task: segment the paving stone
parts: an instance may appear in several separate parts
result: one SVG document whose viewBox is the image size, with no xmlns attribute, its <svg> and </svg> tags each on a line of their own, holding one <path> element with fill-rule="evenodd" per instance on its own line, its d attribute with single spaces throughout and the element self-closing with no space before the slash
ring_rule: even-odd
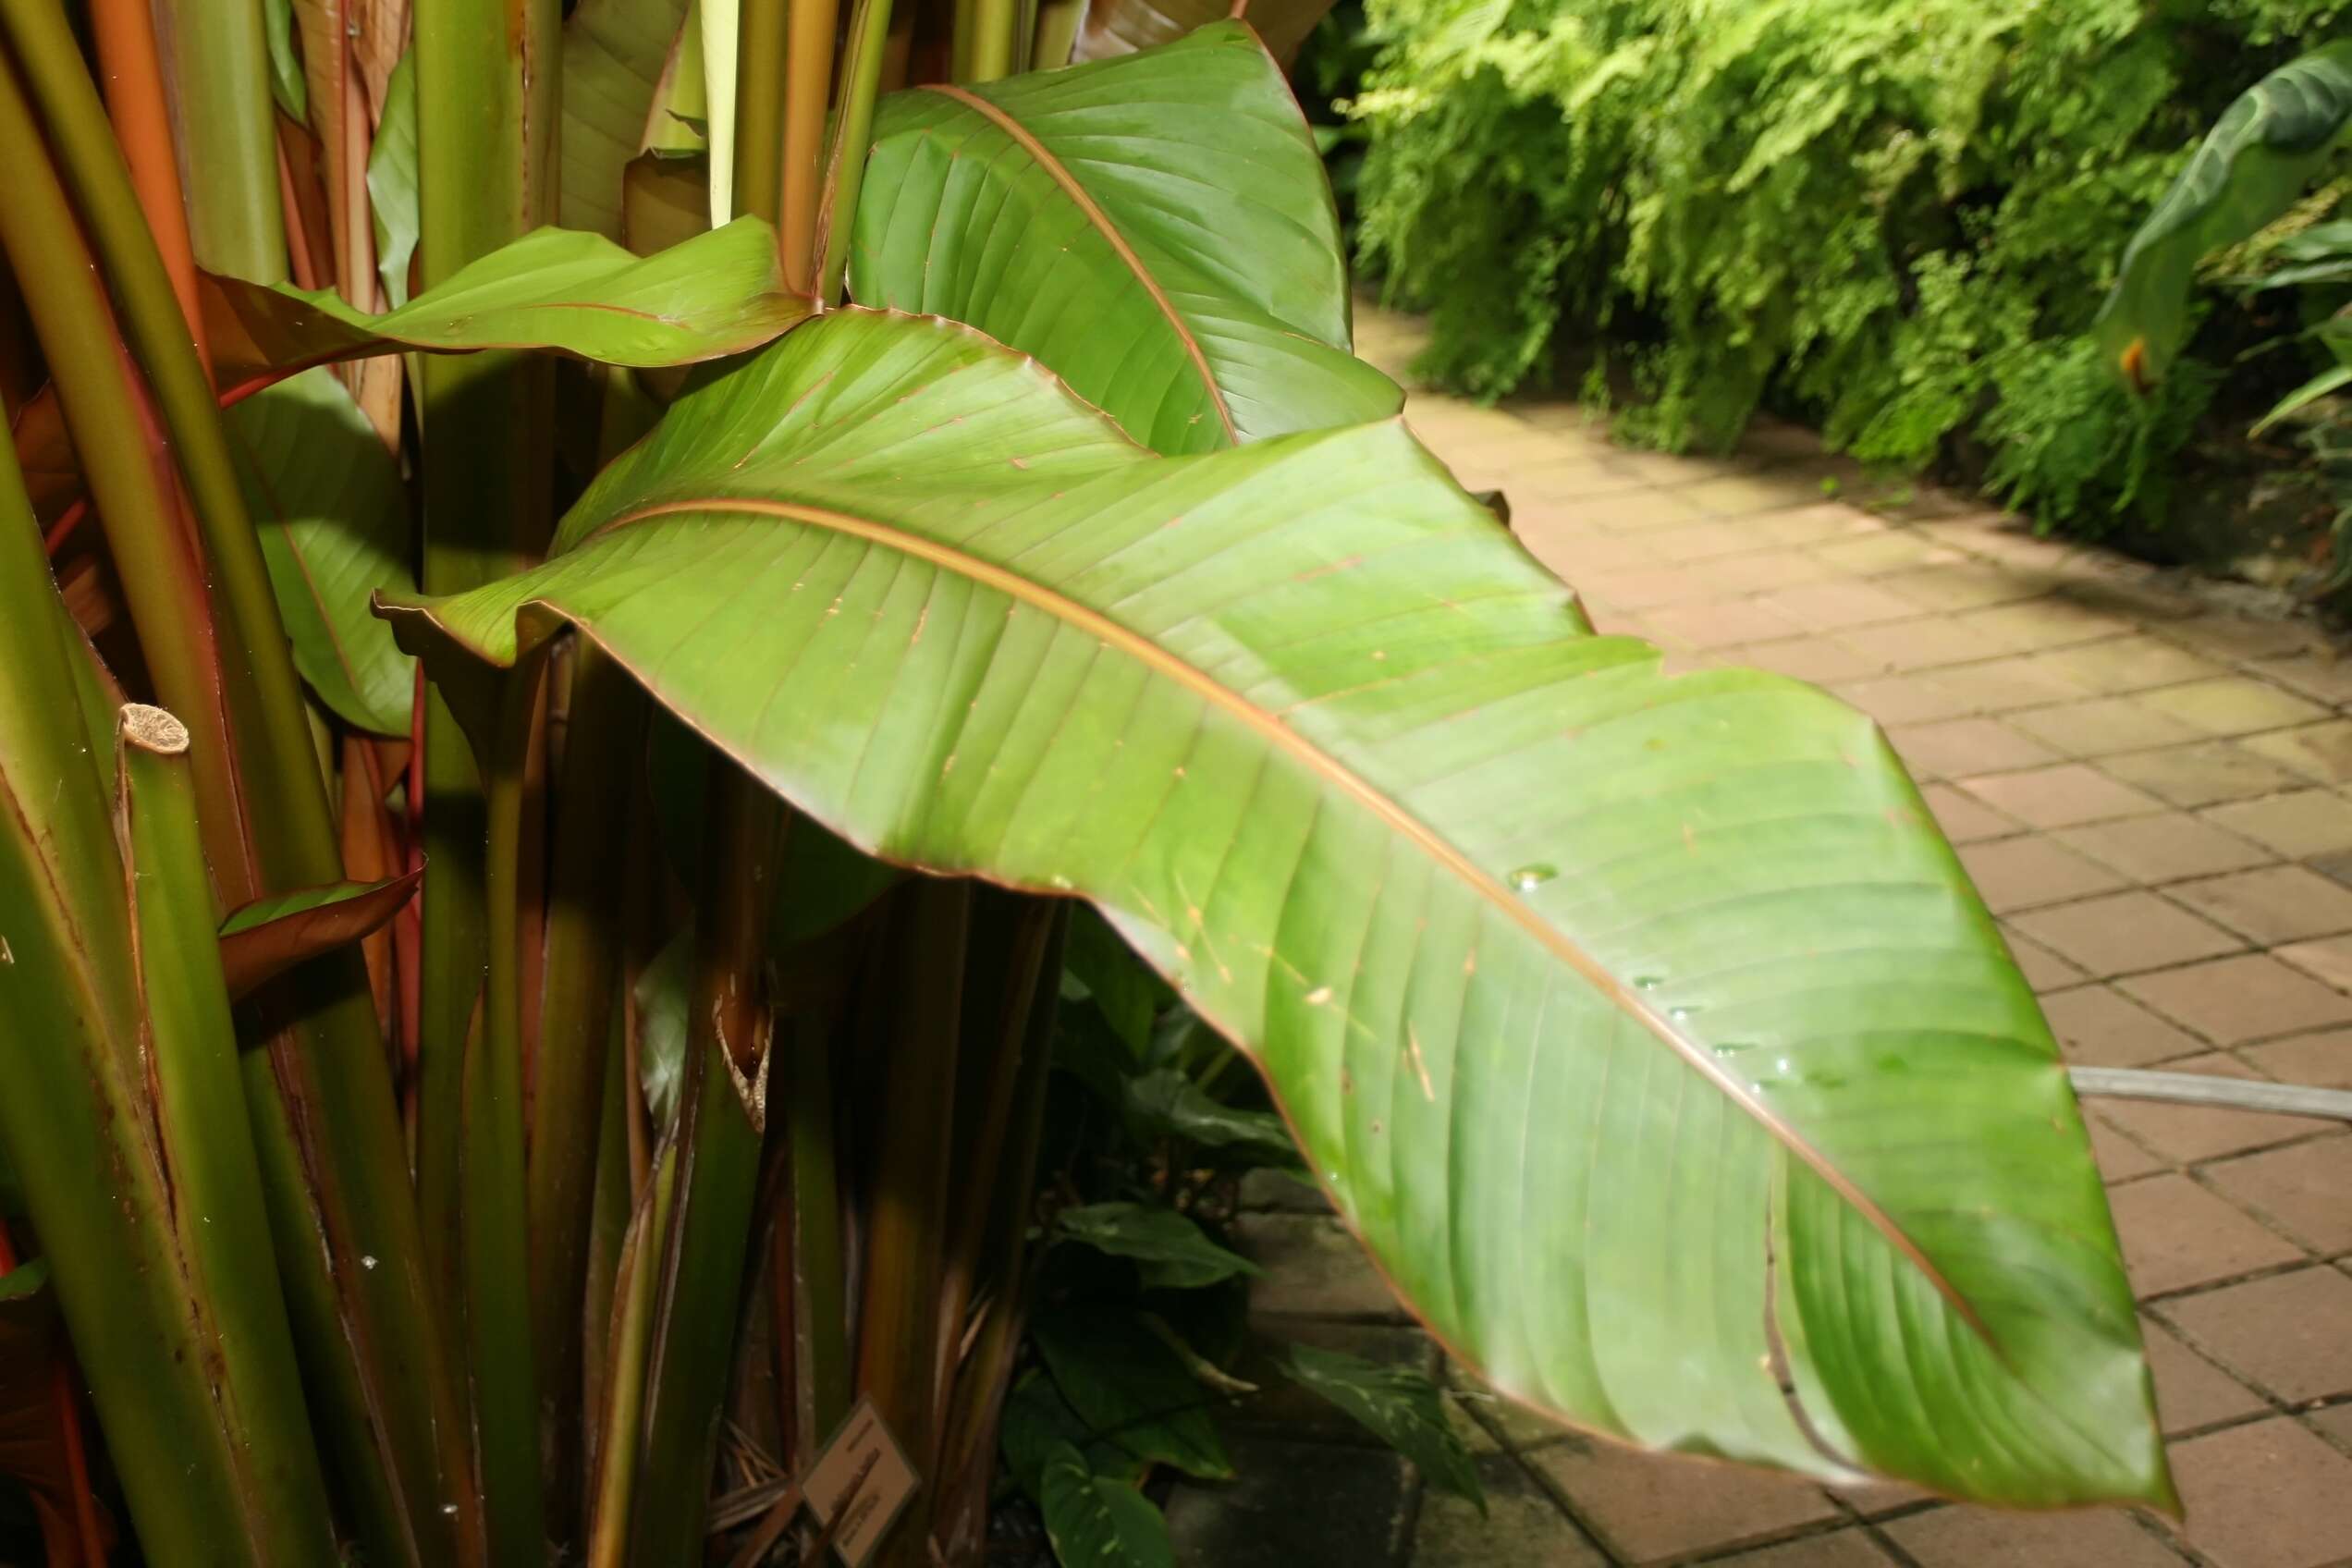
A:
<svg viewBox="0 0 2352 1568">
<path fill-rule="evenodd" d="M 1608 1559 L 1590 1544 L 1553 1498 L 1538 1486 L 1517 1461 L 1500 1453 L 1480 1460 L 1477 1468 L 1488 1508 L 1483 1517 L 1473 1503 L 1432 1488 L 1425 1488 L 1415 1537 L 1412 1568 L 1608 1568 Z M 1302 1560 L 1301 1567 L 1327 1559 Z"/>
<path fill-rule="evenodd" d="M 2181 812 L 2125 818 L 2057 831 L 2056 839 L 2144 883 L 2152 885 L 2266 864 L 2273 858 L 2269 851 Z"/>
<path fill-rule="evenodd" d="M 2238 1054 L 2261 1072 L 2279 1081 L 2315 1087 L 2352 1088 L 2352 1030 L 2336 1029 L 2244 1047 Z"/>
<path fill-rule="evenodd" d="M 1963 864 L 1989 908 L 1999 915 L 2120 888 L 2124 879 L 2114 872 L 2040 835 L 1967 844 L 1959 851 Z"/>
<path fill-rule="evenodd" d="M 2163 967 L 2236 950 L 2245 945 L 2237 937 L 2148 892 L 2136 889 L 2022 913 L 2012 922 L 2028 936 L 2090 974 L 2101 977 Z"/>
<path fill-rule="evenodd" d="M 2297 776 L 2235 741 L 2209 741 L 2196 744 L 2108 757 L 2101 766 L 2113 776 L 2181 808 L 2193 809 L 2271 794 L 2296 785 Z"/>
<path fill-rule="evenodd" d="M 2170 1162 L 2184 1166 L 2264 1147 L 2332 1129 L 2336 1123 L 2310 1119 L 2185 1104 L 2114 1098 L 2100 1100 L 2097 1114 Z M 2247 1080 L 2258 1077 L 2254 1071 L 2226 1054 L 2214 1053 L 2165 1063 L 2165 1071 Z"/>
<path fill-rule="evenodd" d="M 1320 1317 L 1403 1320 L 1404 1316 L 1371 1260 L 1337 1219 L 1292 1214 L 1265 1213 L 1242 1216 L 1231 1228 L 1236 1248 L 1266 1270 L 1251 1288 L 1251 1305 L 1256 1314 L 1289 1317 Z"/>
<path fill-rule="evenodd" d="M 2101 1067 L 2143 1067 L 2203 1052 L 2203 1043 L 2106 985 L 2076 987 L 2042 996 L 2043 1012 L 2071 1062 Z"/>
<path fill-rule="evenodd" d="M 1530 1456 L 1530 1463 L 1565 1496 L 1577 1514 L 1618 1558 L 1629 1564 L 1651 1563 L 1697 1553 L 1727 1551 L 1836 1519 L 1839 1512 L 1819 1487 L 1795 1477 L 1744 1466 L 1638 1452 L 1611 1444 L 1545 1449 Z"/>
<path fill-rule="evenodd" d="M 2223 876 L 2182 883 L 2168 888 L 2168 895 L 2223 926 L 2262 945 L 2286 943 L 2352 931 L 2352 889 L 2299 865 L 2276 865 Z"/>
<path fill-rule="evenodd" d="M 1723 655 L 1728 663 L 1762 668 L 1817 684 L 1825 684 L 1852 679 L 1874 667 L 1832 637 L 1810 634 L 1730 648 Z"/>
<path fill-rule="evenodd" d="M 2352 1403 L 2341 1403 L 2324 1409 L 2307 1413 L 2305 1418 L 2308 1425 L 2334 1440 L 2339 1449 L 2352 1453 Z"/>
<path fill-rule="evenodd" d="M 2175 1549 L 2124 1511 L 2111 1509 L 2050 1513 L 2003 1513 L 1979 1507 L 1946 1507 L 1893 1521 L 1883 1526 L 1891 1537 L 1923 1568 L 2179 1568 L 2184 1560 Z"/>
<path fill-rule="evenodd" d="M 2260 619 L 2223 611 L 2195 618 L 2167 629 L 2170 634 L 2200 650 L 2231 660 L 2285 657 L 2308 652 L 2322 643 L 2312 626 L 2297 620 Z"/>
<path fill-rule="evenodd" d="M 1994 657 L 2009 650 L 1989 632 L 1946 617 L 1928 619 L 1852 629 L 1841 635 L 1857 651 L 1887 670 L 1907 670 L 1934 668 Z"/>
<path fill-rule="evenodd" d="M 2064 753 L 2084 758 L 2195 742 L 2202 732 L 2173 717 L 2155 710 L 2136 697 L 2103 697 L 2039 708 L 2017 714 L 2012 721 L 2021 729 Z"/>
<path fill-rule="evenodd" d="M 2036 767 L 2058 760 L 2056 752 L 1991 717 L 1963 717 L 1929 724 L 1898 726 L 1886 731 L 1889 740 L 1917 778 L 1925 779 L 1956 778 Z"/>
<path fill-rule="evenodd" d="M 2167 1437 L 2255 1415 L 2270 1408 L 2269 1402 L 2195 1351 L 2157 1319 L 2142 1317 L 2143 1343 L 2155 1388 L 2161 1425 Z"/>
<path fill-rule="evenodd" d="M 1231 1407 L 1231 1417 L 1236 1426 L 1280 1429 L 1287 1436 L 1312 1440 L 1380 1447 L 1382 1439 L 1337 1405 L 1292 1381 L 1273 1361 L 1271 1352 L 1284 1341 L 1352 1355 L 1385 1367 L 1404 1367 L 1435 1378 L 1440 1359 L 1435 1343 L 1415 1328 L 1304 1320 L 1262 1327 L 1268 1344 L 1255 1349 L 1236 1369 L 1239 1377 L 1258 1386 L 1257 1393 L 1243 1396 Z"/>
<path fill-rule="evenodd" d="M 2090 643 L 2115 636 L 2124 627 L 2109 613 L 2053 597 L 2045 597 L 1965 612 L 1956 618 L 1965 626 L 1991 637 L 2001 651 L 2007 653 L 2031 652 Z"/>
<path fill-rule="evenodd" d="M 2167 1303 L 2162 1310 L 2173 1325 L 2214 1358 L 2272 1394 L 2293 1403 L 2352 1393 L 2352 1279 L 2334 1268 L 2315 1267 L 2231 1286 Z"/>
<path fill-rule="evenodd" d="M 1646 621 L 1664 635 L 1696 648 L 1718 648 L 1784 639 L 1801 629 L 1758 599 L 1728 602 L 1673 606 L 1647 612 Z"/>
<path fill-rule="evenodd" d="M 1585 1443 L 1586 1439 L 1515 1402 L 1495 1393 L 1483 1380 L 1458 1364 L 1448 1364 L 1448 1399 L 1456 1403 L 1464 1416 L 1478 1432 L 1488 1452 L 1499 1448 L 1524 1452 L 1560 1442 Z"/>
<path fill-rule="evenodd" d="M 1932 672 L 1937 682 L 1962 699 L 1971 711 L 1998 714 L 2049 705 L 2082 698 L 2085 691 L 2046 666 L 2055 655 L 2019 655 L 1942 668 Z"/>
<path fill-rule="evenodd" d="M 1290 1442 L 1243 1434 L 1229 1444 L 1237 1476 L 1222 1485 L 1186 1480 L 1173 1488 L 1165 1509 L 1176 1562 L 1185 1568 L 1301 1568 L 1302 1564 L 1326 1563 L 1380 1568 L 1400 1563 L 1407 1547 L 1411 1497 L 1406 1462 L 1388 1451 Z"/>
<path fill-rule="evenodd" d="M 2251 738 L 2244 742 L 2248 749 L 2274 761 L 2298 774 L 2321 783 L 2334 785 L 2352 783 L 2352 719 L 2336 719 Z"/>
<path fill-rule="evenodd" d="M 1286 1171 L 1266 1169 L 1251 1170 L 1243 1179 L 1240 1189 L 1241 1207 L 1246 1210 L 1272 1210 L 1309 1214 L 1330 1214 L 1330 1204 L 1320 1189 L 1308 1181 Z"/>
<path fill-rule="evenodd" d="M 2292 943 L 2276 949 L 2277 955 L 2285 961 L 2341 990 L 2352 990 L 2352 937 L 2336 937 L 2322 939 Z"/>
<path fill-rule="evenodd" d="M 1987 803 L 2031 827 L 2050 829 L 2162 810 L 2160 801 L 2083 764 L 2064 765 L 1962 780 L 1962 787 Z"/>
<path fill-rule="evenodd" d="M 2174 717 L 2211 737 L 2227 738 L 2309 724 L 2328 717 L 2325 708 L 2266 682 L 2243 677 L 2226 676 L 2149 692 L 2141 700 L 2153 709 Z"/>
<path fill-rule="evenodd" d="M 1956 845 L 2016 833 L 2021 825 L 1952 785 L 1933 784 L 1923 787 L 1922 797 L 1950 841 Z"/>
<path fill-rule="evenodd" d="M 2095 1115 L 2086 1116 L 2086 1126 L 2093 1155 L 2104 1185 L 2113 1187 L 2170 1168 Z"/>
<path fill-rule="evenodd" d="M 1971 710 L 1928 675 L 1881 676 L 1843 682 L 1831 688 L 1833 693 L 1885 726 L 1926 723 L 1966 716 Z"/>
<path fill-rule="evenodd" d="M 2246 1215 L 2179 1174 L 2164 1174 L 2111 1189 L 2110 1202 L 2124 1248 L 2127 1271 L 2136 1292 L 2143 1297 L 2185 1290 L 2302 1260 L 2303 1255 Z"/>
<path fill-rule="evenodd" d="M 1758 537 L 1779 545 L 1812 545 L 1847 537 L 1872 536 L 1884 531 L 1884 525 L 1858 509 L 1840 502 L 1819 500 L 1817 493 L 1814 504 L 1752 516 L 1744 520 Z"/>
<path fill-rule="evenodd" d="M 2209 659 L 2150 636 L 2134 635 L 2075 648 L 2057 650 L 2040 656 L 2043 668 L 2087 692 L 2110 695 L 2148 691 L 2224 675 L 2223 668 Z"/>
<path fill-rule="evenodd" d="M 2204 1181 L 2239 1206 L 2265 1219 L 2324 1256 L 2352 1251 L 2352 1132 L 2307 1141 L 2211 1165 L 2201 1172 Z"/>
<path fill-rule="evenodd" d="M 2223 827 L 2272 848 L 2286 859 L 2298 859 L 2352 850 L 2352 801 L 2334 790 L 2313 789 L 2216 806 L 2202 814 Z"/>
<path fill-rule="evenodd" d="M 1897 1562 L 1865 1529 L 1851 1527 L 1824 1534 L 1810 1535 L 1775 1546 L 1709 1560 L 1709 1568 L 1893 1568 Z"/>
<path fill-rule="evenodd" d="M 1588 503 L 1584 516 L 1590 524 L 1614 532 L 1643 532 L 1662 527 L 1672 527 L 1707 520 L 1709 513 L 1670 492 L 1648 486 L 1641 490 L 1597 497 Z"/>
<path fill-rule="evenodd" d="M 2014 961 L 2029 987 L 2039 994 L 2077 985 L 2090 978 L 2084 971 L 2008 925 L 2003 925 L 2002 932 Z"/>
<path fill-rule="evenodd" d="M 2187 1440 L 2174 1447 L 2171 1458 L 2188 1517 L 2185 1536 L 2217 1568 L 2317 1568 L 2342 1561 L 2352 1539 L 2352 1460 L 2290 1419 L 2276 1417 Z"/>
<path fill-rule="evenodd" d="M 1899 530 L 1882 529 L 1812 547 L 1815 555 L 1840 572 L 1871 578 L 1923 568 L 1942 567 L 1954 571 L 1970 570 L 1957 553 Z M 1946 608 L 1962 606 L 1946 602 L 1929 606 Z M 1921 602 L 1905 595 L 1905 602 L 1916 606 Z M 1923 577 L 1938 574 L 1921 571 Z"/>
<path fill-rule="evenodd" d="M 2129 978 L 2120 983 L 2124 992 L 2219 1045 L 2230 1046 L 2310 1031 L 2352 1021 L 2352 1000 L 2266 954 L 2242 954 Z"/>
<path fill-rule="evenodd" d="M 1917 615 L 1917 606 L 1898 595 L 1864 582 L 1832 581 L 1782 589 L 1766 596 L 1765 603 L 1800 625 L 1815 631 L 1831 631 L 1906 619 Z"/>
<path fill-rule="evenodd" d="M 2340 706 L 2352 705 L 2352 661 L 2342 657 L 2330 645 L 2304 655 L 2254 661 L 2250 667 L 2252 672 L 2315 701 Z"/>
<path fill-rule="evenodd" d="M 1685 486 L 1683 492 L 1693 502 L 1721 515 L 1740 516 L 1776 509 L 1821 505 L 1819 484 L 1798 476 L 1782 476 L 1768 472 L 1733 472 Z"/>
<path fill-rule="evenodd" d="M 2047 582 L 2040 579 L 1976 559 L 1893 572 L 1880 579 L 1881 585 L 1924 609 L 1956 611 L 2030 598 L 2047 590 Z M 1895 534 L 1917 541 L 1919 548 L 1938 549 L 1919 535 Z"/>
</svg>

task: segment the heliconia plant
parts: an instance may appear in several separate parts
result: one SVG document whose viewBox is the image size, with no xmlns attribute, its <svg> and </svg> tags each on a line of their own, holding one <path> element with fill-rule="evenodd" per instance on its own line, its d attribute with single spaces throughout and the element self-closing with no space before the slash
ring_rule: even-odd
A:
<svg viewBox="0 0 2352 1568">
<path fill-rule="evenodd" d="M 1535 1411 L 1627 1442 L 2023 1507 L 2174 1501 L 2112 1221 L 2050 1029 L 1915 788 L 1868 720 L 1807 685 L 1747 671 L 1668 675 L 1643 643 L 1605 635 L 1402 423 L 1400 389 L 1353 356 L 1341 238 L 1312 140 L 1278 64 L 1319 7 L 858 0 L 0 0 L 1 374 L 16 438 L 0 457 L 0 1158 L 10 1178 L 0 1349 L 62 1371 L 0 1378 L 57 1563 L 103 1560 L 111 1530 L 153 1563 L 655 1564 L 830 1550 L 820 1457 L 854 1408 L 879 1424 L 913 1477 L 874 1562 L 978 1561 L 1004 1447 L 1068 1562 L 1164 1561 L 1135 1485 L 1149 1466 L 1219 1468 L 1174 1411 L 1114 1464 L 1051 1420 L 1141 1405 L 1120 1357 L 1207 1365 L 1122 1318 L 1083 1360 L 1084 1313 L 1032 1314 L 1047 1243 L 1094 1247 L 1170 1286 L 1243 1271 L 1178 1211 L 1039 1194 L 1056 1010 L 1084 996 L 1139 1038 L 1180 1003 L 1255 1067 L 1308 1170 L 1408 1306 L 1462 1362 Z M 1264 1149 L 1270 1134 L 1146 1053 L 1163 1126 Z M 1411 1444 L 1428 1412 L 1303 1350 L 1292 1374 Z"/>
</svg>

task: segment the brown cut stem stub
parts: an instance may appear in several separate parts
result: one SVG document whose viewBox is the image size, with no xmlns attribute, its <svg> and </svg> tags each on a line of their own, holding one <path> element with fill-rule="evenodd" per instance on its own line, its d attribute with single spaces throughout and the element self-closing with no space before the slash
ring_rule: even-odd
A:
<svg viewBox="0 0 2352 1568">
<path fill-rule="evenodd" d="M 119 709 L 118 730 L 123 741 L 146 751 L 163 756 L 179 756 L 189 752 L 191 737 L 186 726 L 166 709 L 150 704 L 131 702 Z"/>
</svg>

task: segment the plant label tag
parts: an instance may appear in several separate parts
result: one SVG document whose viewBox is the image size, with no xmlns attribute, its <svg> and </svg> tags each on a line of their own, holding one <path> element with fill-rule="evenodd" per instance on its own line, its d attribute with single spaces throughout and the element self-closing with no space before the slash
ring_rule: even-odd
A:
<svg viewBox="0 0 2352 1568">
<path fill-rule="evenodd" d="M 863 1568 L 919 1485 L 915 1474 L 869 1400 L 862 1400 L 844 1421 L 809 1474 L 804 1488 L 806 1501 L 820 1527 L 828 1530 L 840 1560 L 851 1568 Z M 846 1516 L 836 1519 L 846 1505 Z"/>
</svg>

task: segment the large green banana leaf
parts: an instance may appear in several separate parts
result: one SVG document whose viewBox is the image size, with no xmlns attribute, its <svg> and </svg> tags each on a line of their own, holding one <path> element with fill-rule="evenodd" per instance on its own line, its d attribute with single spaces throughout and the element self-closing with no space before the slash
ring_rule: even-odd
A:
<svg viewBox="0 0 2352 1568">
<path fill-rule="evenodd" d="M 1223 22 L 1145 54 L 975 87 L 935 86 L 890 95 L 881 104 L 851 245 L 851 291 L 863 303 L 963 320 L 1039 360 L 1140 440 L 1160 452 L 1197 452 L 1268 435 L 1384 417 L 1402 406 L 1397 386 L 1349 353 L 1348 294 L 1337 219 L 1312 139 L 1280 70 L 1246 27 Z M 1249 170 L 1248 189 L 1234 190 L 1233 170 Z"/>
<path fill-rule="evenodd" d="M 612 240 L 622 241 L 623 182 L 625 168 L 643 149 L 666 65 L 687 18 L 688 0 L 582 0 L 565 20 L 563 37 L 560 217 L 566 227 L 596 232 Z"/>
<path fill-rule="evenodd" d="M 538 229 L 476 261 L 423 296 L 382 314 L 357 310 L 333 292 L 214 276 L 206 314 L 216 370 L 225 386 L 275 379 L 294 368 L 410 349 L 466 353 L 487 349 L 536 349 L 601 362 L 643 367 L 692 363 L 743 351 L 787 331 L 811 312 L 811 300 L 784 291 L 772 227 L 748 216 L 643 259 L 599 235 L 550 227 Z"/>
<path fill-rule="evenodd" d="M 2352 117 L 2352 39 L 2329 43 L 2273 71 L 2233 102 L 2131 240 L 2120 265 L 2118 280 L 2092 329 L 2110 365 L 2136 390 L 2145 392 L 2165 374 L 2188 332 L 2187 303 L 2196 266 L 2211 251 L 2249 237 L 2284 213 L 2323 165 Z"/>
<path fill-rule="evenodd" d="M 545 566 L 459 597 L 386 607 L 432 673 L 472 655 L 503 665 L 569 620 L 610 650 L 659 701 L 811 815 L 888 859 L 1086 897 L 1264 1070 L 1315 1170 L 1400 1292 L 1449 1344 L 1506 1390 L 1586 1427 L 1654 1445 L 1835 1476 L 1864 1469 L 2020 1505 L 2171 1498 L 2129 1292 L 2078 1112 L 2037 1006 L 1913 787 L 1868 720 L 1814 689 L 1765 673 L 1664 674 L 1651 647 L 1591 632 L 1573 600 L 1395 421 L 1293 435 L 1190 459 L 1149 455 L 1027 361 L 952 323 L 853 311 L 826 316 L 689 396 L 582 497 Z"/>
</svg>

